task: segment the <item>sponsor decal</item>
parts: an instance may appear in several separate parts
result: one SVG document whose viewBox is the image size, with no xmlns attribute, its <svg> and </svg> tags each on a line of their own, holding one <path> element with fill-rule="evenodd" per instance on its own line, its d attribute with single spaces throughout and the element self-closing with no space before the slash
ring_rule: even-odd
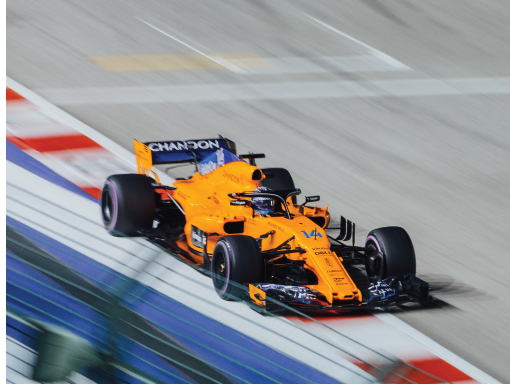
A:
<svg viewBox="0 0 510 384">
<path fill-rule="evenodd" d="M 189 196 L 185 194 L 180 191 L 177 191 L 177 195 L 183 198 L 184 200 L 188 200 L 189 198 Z"/>
<path fill-rule="evenodd" d="M 310 234 L 309 234 L 305 231 L 301 231 L 306 237 L 308 239 L 312 237 L 317 237 L 321 238 L 323 237 L 321 233 L 316 231 L 317 230 L 312 230 Z"/>
<path fill-rule="evenodd" d="M 225 171 L 223 171 L 223 176 L 227 178 L 233 182 L 239 184 L 240 184 L 240 178 L 235 175 L 229 173 Z"/>
<path fill-rule="evenodd" d="M 331 252 L 329 251 L 320 251 L 318 252 L 314 252 L 316 256 L 317 255 L 331 255 Z"/>
<path fill-rule="evenodd" d="M 220 201 L 213 195 L 208 198 L 209 199 L 210 199 L 216 203 L 216 204 L 220 204 Z"/>
<path fill-rule="evenodd" d="M 369 287 L 369 292 L 371 297 L 370 299 L 377 297 L 382 298 L 388 298 L 388 297 L 396 295 L 396 289 L 391 287 L 386 281 L 387 279 L 386 280 L 371 284 Z"/>
<path fill-rule="evenodd" d="M 318 250 L 330 250 L 330 248 L 328 247 L 314 247 L 311 249 L 315 251 Z"/>
<path fill-rule="evenodd" d="M 205 246 L 206 242 L 206 236 L 204 232 L 198 228 L 192 225 L 191 228 L 191 240 L 193 245 L 199 248 L 203 248 Z"/>
<path fill-rule="evenodd" d="M 154 152 L 167 152 L 188 150 L 207 149 L 219 149 L 220 147 L 218 140 L 190 140 L 188 141 L 180 141 L 160 142 L 156 142 L 148 143 L 149 148 Z"/>
<path fill-rule="evenodd" d="M 305 198 L 307 203 L 309 202 L 313 202 L 320 201 L 320 196 L 316 195 L 317 196 L 306 196 Z"/>
<path fill-rule="evenodd" d="M 328 270 L 327 273 L 334 273 L 341 272 L 341 270 Z"/>
<path fill-rule="evenodd" d="M 338 282 L 337 283 L 342 281 L 343 280 L 345 279 L 343 278 L 333 278 L 334 282 Z"/>
<path fill-rule="evenodd" d="M 235 201 L 230 201 L 230 205 L 237 206 L 245 206 L 249 205 L 249 202 L 245 200 L 233 200 Z"/>
<path fill-rule="evenodd" d="M 276 224 L 272 222 L 268 222 L 268 225 L 277 229 L 280 231 L 284 232 L 284 228 L 279 226 Z"/>
<path fill-rule="evenodd" d="M 326 257 L 324 260 L 326 264 L 330 267 L 334 266 L 333 265 L 332 261 L 328 258 Z"/>
</svg>

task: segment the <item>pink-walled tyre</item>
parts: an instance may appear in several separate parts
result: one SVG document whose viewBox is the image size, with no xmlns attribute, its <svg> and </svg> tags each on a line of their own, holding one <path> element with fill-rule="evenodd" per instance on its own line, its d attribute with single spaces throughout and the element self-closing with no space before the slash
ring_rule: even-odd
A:
<svg viewBox="0 0 510 384">
<path fill-rule="evenodd" d="M 105 182 L 101 195 L 101 210 L 103 223 L 106 229 L 111 235 L 119 237 L 131 237 L 140 236 L 140 230 L 146 230 L 152 228 L 155 212 L 156 199 L 152 179 L 144 175 L 136 174 L 122 174 L 109 176 Z"/>
<path fill-rule="evenodd" d="M 410 237 L 406 231 L 400 227 L 393 226 L 374 229 L 368 234 L 365 245 L 368 259 L 379 251 L 382 255 L 382 259 L 375 259 L 375 267 L 367 265 L 367 274 L 370 279 L 381 280 L 387 277 L 407 275 L 416 273 L 416 260 L 414 248 Z"/>
<path fill-rule="evenodd" d="M 264 276 L 264 266 L 259 246 L 254 238 L 242 235 L 229 235 L 221 238 L 217 243 L 214 250 L 211 265 L 212 278 L 214 287 L 219 297 L 225 300 L 242 300 L 244 292 L 243 285 L 246 283 L 259 283 L 263 282 Z"/>
</svg>

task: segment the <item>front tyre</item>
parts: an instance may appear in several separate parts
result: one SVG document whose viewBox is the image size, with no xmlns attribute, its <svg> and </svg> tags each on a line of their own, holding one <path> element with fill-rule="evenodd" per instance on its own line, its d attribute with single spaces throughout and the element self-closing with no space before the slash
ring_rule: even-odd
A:
<svg viewBox="0 0 510 384">
<path fill-rule="evenodd" d="M 152 184 L 152 179 L 144 175 L 138 174 L 121 174 L 109 176 L 105 182 L 101 195 L 101 210 L 103 222 L 106 230 L 113 236 L 140 236 L 139 230 L 146 230 L 152 228 L 155 212 L 155 206 L 156 202 L 154 188 Z"/>
<path fill-rule="evenodd" d="M 254 238 L 242 235 L 229 235 L 221 238 L 217 243 L 214 250 L 211 265 L 212 278 L 214 287 L 219 297 L 225 300 L 242 300 L 244 289 L 243 285 L 247 283 L 258 283 L 263 282 L 264 276 L 264 266 L 259 246 Z"/>
<path fill-rule="evenodd" d="M 416 261 L 414 248 L 410 237 L 404 229 L 400 227 L 383 227 L 371 231 L 368 235 L 365 243 L 367 258 L 367 274 L 369 278 L 379 281 L 387 277 L 414 274 L 416 273 Z M 372 256 L 377 254 L 379 251 L 383 258 L 374 257 L 372 262 L 368 262 Z"/>
</svg>

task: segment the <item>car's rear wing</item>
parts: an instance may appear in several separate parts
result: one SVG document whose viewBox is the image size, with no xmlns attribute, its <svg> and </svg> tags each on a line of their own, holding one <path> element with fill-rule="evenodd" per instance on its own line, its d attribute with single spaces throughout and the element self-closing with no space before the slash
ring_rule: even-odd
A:
<svg viewBox="0 0 510 384">
<path fill-rule="evenodd" d="M 156 141 L 144 143 L 134 140 L 134 150 L 137 162 L 138 169 L 138 173 L 148 175 L 153 174 L 159 183 L 158 177 L 152 169 L 153 164 L 191 163 L 197 163 L 222 147 L 237 156 L 236 145 L 233 141 L 220 136 L 220 138 L 177 141 Z"/>
<path fill-rule="evenodd" d="M 158 141 L 143 143 L 150 148 L 152 155 L 152 163 L 157 164 L 180 163 L 200 161 L 222 147 L 235 155 L 237 155 L 235 143 L 228 139 L 220 137 L 221 138 L 178 141 Z"/>
</svg>

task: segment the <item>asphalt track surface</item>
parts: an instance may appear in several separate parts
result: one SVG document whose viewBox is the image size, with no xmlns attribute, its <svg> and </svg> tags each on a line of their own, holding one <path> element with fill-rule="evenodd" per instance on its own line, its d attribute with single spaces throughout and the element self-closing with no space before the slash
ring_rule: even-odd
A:
<svg viewBox="0 0 510 384">
<path fill-rule="evenodd" d="M 314 2 L 224 1 L 215 3 L 195 1 L 109 1 L 7 1 L 7 74 L 128 149 L 134 137 L 142 141 L 212 137 L 219 133 L 236 141 L 240 152 L 265 152 L 268 158 L 258 165 L 287 167 L 304 194 L 319 194 L 335 217 L 342 214 L 358 224 L 358 244 L 370 229 L 388 225 L 405 226 L 413 239 L 417 253 L 419 275 L 435 284 L 436 295 L 450 305 L 440 309 L 393 313 L 498 380 L 507 382 L 510 338 L 508 326 L 510 286 L 508 282 L 510 210 L 508 202 L 510 146 L 510 85 L 510 4 L 505 1 L 404 1 Z M 203 56 L 211 68 L 192 70 L 110 72 L 86 58 L 90 57 L 163 54 Z M 217 53 L 251 52 L 262 58 L 273 67 L 248 64 L 245 70 L 239 62 L 218 60 Z"/>
</svg>

